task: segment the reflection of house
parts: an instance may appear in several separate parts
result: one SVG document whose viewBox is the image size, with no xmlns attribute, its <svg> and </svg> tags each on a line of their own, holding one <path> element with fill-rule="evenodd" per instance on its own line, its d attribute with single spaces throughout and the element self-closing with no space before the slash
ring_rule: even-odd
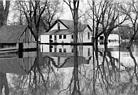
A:
<svg viewBox="0 0 138 95">
<path fill-rule="evenodd" d="M 41 44 L 42 43 L 73 43 L 73 35 L 74 31 L 73 27 L 74 27 L 73 21 L 69 20 L 56 20 L 52 26 L 47 32 L 47 33 L 42 34 L 40 37 Z M 78 26 L 78 43 L 91 43 L 92 41 L 91 33 L 92 34 L 90 27 L 88 26 L 90 25 L 87 25 L 79 23 Z M 68 52 L 72 53 L 73 51 L 73 47 L 68 45 L 69 46 L 65 45 L 51 46 L 45 45 L 41 45 L 41 50 L 45 52 L 59 52 L 70 53 Z"/>
<path fill-rule="evenodd" d="M 11 73 L 23 75 L 27 74 L 28 70 L 29 71 L 35 60 L 35 57 L 30 57 L 20 58 L 14 57 L 11 57 L 7 58 L 0 58 L 0 72 L 7 73 Z"/>
<path fill-rule="evenodd" d="M 45 34 L 41 35 L 40 40 L 41 38 L 41 43 L 51 43 L 49 42 L 54 43 L 71 43 L 73 42 L 73 38 L 74 28 L 73 28 L 74 26 L 73 21 L 69 20 L 56 20 L 54 24 L 52 26 L 47 32 L 48 33 L 43 33 Z M 90 25 L 87 25 L 79 23 L 78 26 L 78 42 L 81 43 L 90 43 L 92 41 L 91 36 L 91 30 L 89 26 Z"/>
<path fill-rule="evenodd" d="M 65 55 L 67 54 L 63 55 L 61 54 L 63 53 L 56 53 L 58 54 L 54 53 L 47 53 L 49 54 L 44 53 L 43 55 L 44 57 L 43 58 L 48 60 L 49 58 L 49 61 L 55 62 L 53 64 L 56 68 L 60 68 L 73 67 L 74 65 L 74 55 L 72 54 Z M 78 64 L 80 65 L 85 64 L 89 64 L 90 59 L 88 59 L 83 56 L 79 56 L 75 58 L 78 58 Z M 46 60 L 45 61 L 46 63 Z"/>
<path fill-rule="evenodd" d="M 0 42 L 1 50 L 4 50 L 1 48 L 7 49 L 5 50 L 10 49 L 18 49 L 19 45 L 19 42 L 22 47 L 23 45 L 23 48 L 35 48 L 36 44 L 35 46 L 35 35 L 34 37 L 33 33 L 31 33 L 27 27 L 28 26 L 22 25 L 13 25 L 11 26 L 4 26 L 0 28 Z M 24 44 L 21 44 L 22 43 Z"/>
<path fill-rule="evenodd" d="M 64 56 L 62 55 L 68 56 L 72 56 L 73 54 L 73 46 L 67 45 L 56 45 L 58 46 L 52 45 L 54 46 L 50 45 L 41 45 L 41 52 L 43 52 L 43 54 L 47 54 L 52 55 L 50 54 L 55 55 L 59 55 Z M 92 46 L 78 46 L 78 54 L 79 56 L 83 56 L 87 58 L 92 55 Z M 48 48 L 49 47 L 51 48 Z"/>
</svg>

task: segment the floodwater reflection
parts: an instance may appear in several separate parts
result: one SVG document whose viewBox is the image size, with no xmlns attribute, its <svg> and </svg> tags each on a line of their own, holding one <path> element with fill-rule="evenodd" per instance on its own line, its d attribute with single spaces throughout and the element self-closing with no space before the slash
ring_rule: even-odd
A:
<svg viewBox="0 0 138 95">
<path fill-rule="evenodd" d="M 18 58 L 18 54 L 16 53 L 10 53 L 0 54 L 0 72 L 8 74 L 7 75 L 9 90 L 10 95 L 71 95 L 74 88 L 74 81 L 75 75 L 73 74 L 74 62 L 74 56 L 73 52 L 74 50 L 73 46 L 63 46 L 61 45 L 57 46 L 41 45 L 40 48 L 39 56 L 36 55 L 36 52 L 24 52 L 23 54 L 23 58 Z M 123 44 L 119 47 L 110 47 L 106 50 L 102 47 L 98 46 L 98 51 L 93 50 L 93 46 L 79 46 L 77 47 L 78 53 L 77 57 L 78 61 L 78 78 L 77 83 L 80 85 L 76 87 L 80 95 L 137 95 L 138 93 L 138 79 L 137 72 L 138 50 L 138 45 L 134 44 L 131 49 L 126 49 Z M 4 94 L 4 90 L 3 88 L 3 92 Z M 98 55 L 97 57 L 95 56 Z"/>
</svg>

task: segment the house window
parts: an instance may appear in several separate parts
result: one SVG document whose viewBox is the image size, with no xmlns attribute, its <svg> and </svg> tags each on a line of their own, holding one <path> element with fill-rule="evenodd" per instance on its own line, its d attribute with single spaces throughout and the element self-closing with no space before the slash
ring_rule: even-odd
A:
<svg viewBox="0 0 138 95">
<path fill-rule="evenodd" d="M 50 48 L 53 48 L 52 44 L 51 46 L 50 44 Z"/>
<path fill-rule="evenodd" d="M 48 46 L 50 47 L 49 50 L 51 52 L 52 52 L 53 46 L 52 45 Z"/>
<path fill-rule="evenodd" d="M 54 41 L 50 39 L 50 43 L 52 43 Z"/>
<path fill-rule="evenodd" d="M 64 52 L 66 52 L 66 49 L 64 49 Z"/>
<path fill-rule="evenodd" d="M 100 36 L 100 40 L 104 40 L 104 36 Z"/>
<path fill-rule="evenodd" d="M 58 23 L 58 30 L 60 30 L 60 23 Z"/>
<path fill-rule="evenodd" d="M 57 38 L 55 34 L 54 39 L 55 41 Z"/>
<path fill-rule="evenodd" d="M 50 39 L 52 39 L 52 35 L 50 35 Z"/>
<path fill-rule="evenodd" d="M 90 48 L 88 48 L 88 56 L 90 56 Z"/>
<path fill-rule="evenodd" d="M 52 52 L 52 49 L 50 47 L 50 52 Z"/>
<path fill-rule="evenodd" d="M 55 46 L 54 51 L 55 52 L 57 52 L 57 48 Z"/>
<path fill-rule="evenodd" d="M 64 35 L 64 39 L 66 39 L 66 35 Z"/>
<path fill-rule="evenodd" d="M 73 36 L 72 34 L 72 38 L 73 40 Z"/>
<path fill-rule="evenodd" d="M 72 54 L 74 52 L 73 48 L 72 50 Z"/>
<path fill-rule="evenodd" d="M 59 52 L 62 52 L 62 49 L 60 47 Z"/>
<path fill-rule="evenodd" d="M 59 39 L 62 39 L 62 35 L 59 35 Z"/>
<path fill-rule="evenodd" d="M 90 39 L 90 33 L 88 31 L 88 39 Z"/>
</svg>

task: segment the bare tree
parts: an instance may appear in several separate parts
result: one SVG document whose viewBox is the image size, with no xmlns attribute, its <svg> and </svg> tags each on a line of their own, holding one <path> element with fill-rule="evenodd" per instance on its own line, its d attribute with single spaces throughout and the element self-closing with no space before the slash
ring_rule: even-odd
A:
<svg viewBox="0 0 138 95">
<path fill-rule="evenodd" d="M 91 20 L 92 24 L 91 28 L 92 26 L 93 43 L 93 49 L 94 51 L 93 56 L 93 60 L 97 59 L 95 60 L 97 61 L 93 62 L 93 80 L 93 91 L 95 92 L 95 86 L 94 82 L 96 82 L 96 80 L 94 76 L 97 76 L 95 75 L 99 73 L 97 72 L 101 72 L 102 79 L 103 77 L 108 84 L 107 78 L 106 80 L 105 68 L 105 62 L 109 63 L 106 57 L 107 56 L 109 56 L 109 51 L 106 49 L 108 49 L 107 44 L 108 46 L 108 39 L 109 35 L 113 32 L 113 30 L 118 28 L 121 25 L 128 19 L 127 15 L 123 14 L 122 13 L 120 8 L 121 4 L 116 2 L 113 1 L 115 0 L 103 0 L 97 1 L 93 0 L 89 0 L 88 5 L 89 3 L 90 9 L 88 13 L 89 20 Z M 99 38 L 101 35 L 104 36 L 104 40 L 103 38 L 104 44 L 104 50 L 105 51 L 101 52 L 98 47 Z M 99 59 L 99 53 L 103 56 L 102 63 L 100 66 Z M 111 66 L 113 67 L 114 66 L 113 62 L 111 62 Z M 106 66 L 109 65 L 109 64 L 106 65 Z M 95 55 L 95 59 L 94 57 Z M 97 93 L 93 93 L 95 94 Z M 112 58 L 111 59 L 112 61 Z M 96 68 L 98 69 L 95 69 Z M 104 84 L 104 81 L 103 82 Z"/>
<path fill-rule="evenodd" d="M 6 0 L 6 4 L 4 8 L 3 1 L 1 0 L 0 3 L 0 27 L 7 24 L 8 12 L 9 14 L 10 1 L 8 0 Z"/>
<path fill-rule="evenodd" d="M 130 48 L 136 36 L 138 29 L 138 23 L 137 25 L 138 17 L 138 1 L 136 0 L 129 0 L 131 1 L 127 2 L 128 3 L 124 5 L 126 6 L 121 6 L 121 8 L 122 12 L 121 10 L 122 13 L 127 15 L 129 19 L 129 23 L 132 27 L 133 31 L 131 34 L 133 35 L 130 37 L 129 45 L 128 43 L 128 48 Z"/>
<path fill-rule="evenodd" d="M 77 45 L 76 45 L 78 41 L 78 20 L 79 18 L 78 13 L 80 1 L 78 0 L 63 0 L 68 6 L 69 7 L 72 14 L 73 22 L 74 22 L 74 26 L 73 29 L 74 27 L 74 32 L 73 37 L 74 35 L 73 39 L 74 37 L 74 45 L 75 43 L 74 47 L 73 51 L 74 49 L 74 68 L 73 72 L 74 82 L 73 81 L 74 85 L 72 93 L 72 95 L 81 95 L 79 83 L 78 74 L 78 56 Z"/>
<path fill-rule="evenodd" d="M 43 14 L 40 19 L 40 26 L 41 26 L 46 30 L 48 30 L 53 23 L 54 20 L 60 17 L 60 13 L 61 14 L 63 9 L 62 8 L 62 2 L 58 0 L 44 0 L 48 2 L 47 3 L 44 10 Z M 29 1 L 17 1 L 19 0 L 15 1 L 14 11 L 15 10 L 19 11 L 20 14 L 18 18 L 20 23 L 21 22 L 24 24 L 29 23 L 24 19 L 26 18 L 24 14 L 24 11 L 28 12 L 27 11 L 29 12 L 30 8 L 29 10 L 29 6 L 27 2 L 29 2 Z M 40 4 L 42 8 L 43 4 L 44 2 L 45 4 L 45 2 L 41 0 L 38 0 L 42 3 Z M 30 0 L 30 1 L 30 3 L 36 1 L 34 0 Z M 32 14 L 34 9 L 31 9 L 32 12 L 30 13 Z M 24 9 L 23 11 L 23 6 L 21 5 L 25 5 L 24 8 Z M 39 14 L 38 12 L 37 16 L 37 18 Z M 32 7 L 31 5 L 30 7 Z"/>
<path fill-rule="evenodd" d="M 138 78 L 137 73 L 137 64 L 136 59 L 133 54 L 131 49 L 133 48 L 129 48 L 132 46 L 133 42 L 135 39 L 137 35 L 138 27 L 138 1 L 136 0 L 132 0 L 128 2 L 125 4 L 126 5 L 121 7 L 122 11 L 122 13 L 126 14 L 127 15 L 129 19 L 129 23 L 132 29 L 131 33 L 132 34 L 128 36 L 130 36 L 129 43 L 127 47 L 128 50 L 132 59 L 133 59 L 134 65 L 135 63 L 134 70 L 134 74 L 136 78 Z"/>
<path fill-rule="evenodd" d="M 42 73 L 42 71 L 40 67 L 41 60 L 41 56 L 39 46 L 39 40 L 38 40 L 40 33 L 41 35 L 40 31 L 41 27 L 40 29 L 41 20 L 49 3 L 49 1 L 47 0 L 30 0 L 26 1 L 18 1 L 17 4 L 20 10 L 21 12 L 22 10 L 22 12 L 25 17 L 27 24 L 27 26 L 32 34 L 34 35 L 36 41 L 37 57 L 34 63 L 29 72 L 28 72 L 31 77 L 32 74 L 30 73 L 33 73 L 33 84 L 34 82 L 36 89 L 37 87 L 38 81 L 37 81 L 39 78 L 40 77 L 43 81 L 45 84 L 45 80 L 44 77 Z"/>
<path fill-rule="evenodd" d="M 50 1 L 47 7 L 46 8 L 45 12 L 42 18 L 44 23 L 44 25 L 46 28 L 45 27 L 46 30 L 50 28 L 50 27 L 53 23 L 54 18 L 55 19 L 57 19 L 61 16 L 60 15 L 63 11 L 60 0 L 50 0 Z M 58 16 L 58 14 L 59 14 L 59 15 Z"/>
<path fill-rule="evenodd" d="M 94 35 L 93 33 L 94 39 L 94 43 L 96 43 L 95 47 L 96 46 L 98 45 L 98 38 L 102 35 L 104 36 L 104 40 L 105 50 L 107 49 L 108 39 L 109 36 L 114 29 L 118 27 L 122 24 L 127 20 L 127 15 L 123 15 L 122 17 L 122 15 L 119 8 L 120 8 L 120 4 L 118 3 L 114 3 L 113 0 L 102 0 L 98 3 L 94 2 L 96 1 L 90 2 L 89 3 L 91 12 L 88 14 L 90 17 L 90 19 L 94 21 L 93 24 L 92 28 L 94 25 L 93 31 Z M 121 16 L 122 18 L 119 21 L 119 19 Z M 96 48 L 96 51 L 98 51 L 98 48 Z M 106 53 L 105 51 L 104 56 Z M 104 60 L 103 61 L 104 63 Z"/>
<path fill-rule="evenodd" d="M 0 27 L 2 27 L 2 26 L 7 24 L 7 20 L 9 12 L 10 2 L 9 0 L 6 0 L 6 3 L 4 7 L 3 2 L 2 0 L 0 2 Z M 6 75 L 6 73 L 0 72 L 0 95 L 2 95 L 2 89 L 5 88 L 5 95 L 9 95 L 9 89 L 7 80 Z"/>
<path fill-rule="evenodd" d="M 28 73 L 29 73 L 30 78 L 31 77 L 33 76 L 33 80 L 34 81 L 30 80 L 31 84 L 33 83 L 35 86 L 36 87 L 38 86 L 39 80 L 38 80 L 40 77 L 43 82 L 45 87 L 48 85 L 49 75 L 47 75 L 47 78 L 43 76 L 42 69 L 40 66 L 40 64 L 43 64 L 41 52 L 40 54 L 39 44 L 39 40 L 38 42 L 39 36 L 42 32 L 42 31 L 45 32 L 51 25 L 54 19 L 57 15 L 57 13 L 61 12 L 62 8 L 58 5 L 60 5 L 60 1 L 58 0 L 29 0 L 27 1 L 18 1 L 16 2 L 18 10 L 22 12 L 20 13 L 23 13 L 24 18 L 25 16 L 27 26 L 32 34 L 35 36 L 37 52 L 37 58 L 36 58 L 34 63 Z M 51 63 L 46 63 L 49 64 Z M 46 71 L 48 72 L 50 71 Z M 46 73 L 48 74 L 50 73 Z"/>
<path fill-rule="evenodd" d="M 127 15 L 122 14 L 120 10 L 120 6 L 121 4 L 114 2 L 112 1 L 114 0 L 102 0 L 98 3 L 97 3 L 93 0 L 94 3 L 90 2 L 89 3 L 91 12 L 88 14 L 92 21 L 93 19 L 94 21 L 95 29 L 94 31 L 94 35 L 95 39 L 96 39 L 103 34 L 105 36 L 105 40 L 107 40 L 108 37 L 114 29 L 118 27 L 122 24 L 128 19 L 127 16 Z M 93 9 L 94 7 L 94 11 L 93 13 Z M 93 16 L 94 14 L 94 18 Z"/>
</svg>

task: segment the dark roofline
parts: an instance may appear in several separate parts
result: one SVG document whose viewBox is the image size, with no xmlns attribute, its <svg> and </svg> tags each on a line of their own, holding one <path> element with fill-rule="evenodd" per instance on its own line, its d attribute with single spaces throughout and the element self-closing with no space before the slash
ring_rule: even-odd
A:
<svg viewBox="0 0 138 95">
<path fill-rule="evenodd" d="M 36 42 L 37 40 L 37 36 L 38 36 L 40 35 L 36 35 L 38 34 L 34 32 L 32 28 L 28 25 L 27 24 L 26 30 L 29 29 L 29 30 L 34 37 Z M 26 32 L 25 30 L 24 32 Z"/>
<path fill-rule="evenodd" d="M 19 38 L 19 40 L 21 36 L 26 32 L 27 32 L 27 28 L 29 30 L 34 37 L 35 41 L 37 41 L 37 34 L 33 32 L 35 31 L 32 30 L 32 27 L 31 29 L 29 25 L 26 25 L 26 27 L 23 31 L 23 32 Z M 39 36 L 39 35 L 38 34 L 38 36 Z"/>
<path fill-rule="evenodd" d="M 59 22 L 64 25 L 67 29 L 71 28 L 65 24 L 63 19 L 63 22 L 62 19 L 57 19 L 52 25 L 46 32 L 49 32 L 51 28 L 52 28 Z M 83 32 L 86 28 L 87 26 L 88 28 L 92 33 L 92 31 L 91 27 L 87 24 L 84 24 L 85 27 L 83 28 Z M 67 21 L 71 21 L 73 24 L 73 20 L 64 20 Z M 83 25 L 83 24 L 79 23 L 82 25 Z M 82 31 L 82 30 L 81 29 L 81 31 Z"/>
<path fill-rule="evenodd" d="M 68 30 L 70 28 L 66 26 L 61 20 L 57 19 L 52 25 L 46 32 L 49 32 L 50 29 L 54 27 L 54 24 L 55 26 L 58 22 L 58 21 L 64 25 Z"/>
<path fill-rule="evenodd" d="M 92 33 L 93 31 L 89 25 L 87 23 L 87 26 Z"/>
<path fill-rule="evenodd" d="M 64 24 L 60 19 L 56 20 L 60 22 L 68 29 L 70 28 Z"/>
<path fill-rule="evenodd" d="M 17 40 L 21 38 L 26 31 L 28 27 L 26 27 L 23 31 L 21 35 L 17 38 Z M 34 36 L 34 35 L 33 34 L 33 36 Z"/>
</svg>

